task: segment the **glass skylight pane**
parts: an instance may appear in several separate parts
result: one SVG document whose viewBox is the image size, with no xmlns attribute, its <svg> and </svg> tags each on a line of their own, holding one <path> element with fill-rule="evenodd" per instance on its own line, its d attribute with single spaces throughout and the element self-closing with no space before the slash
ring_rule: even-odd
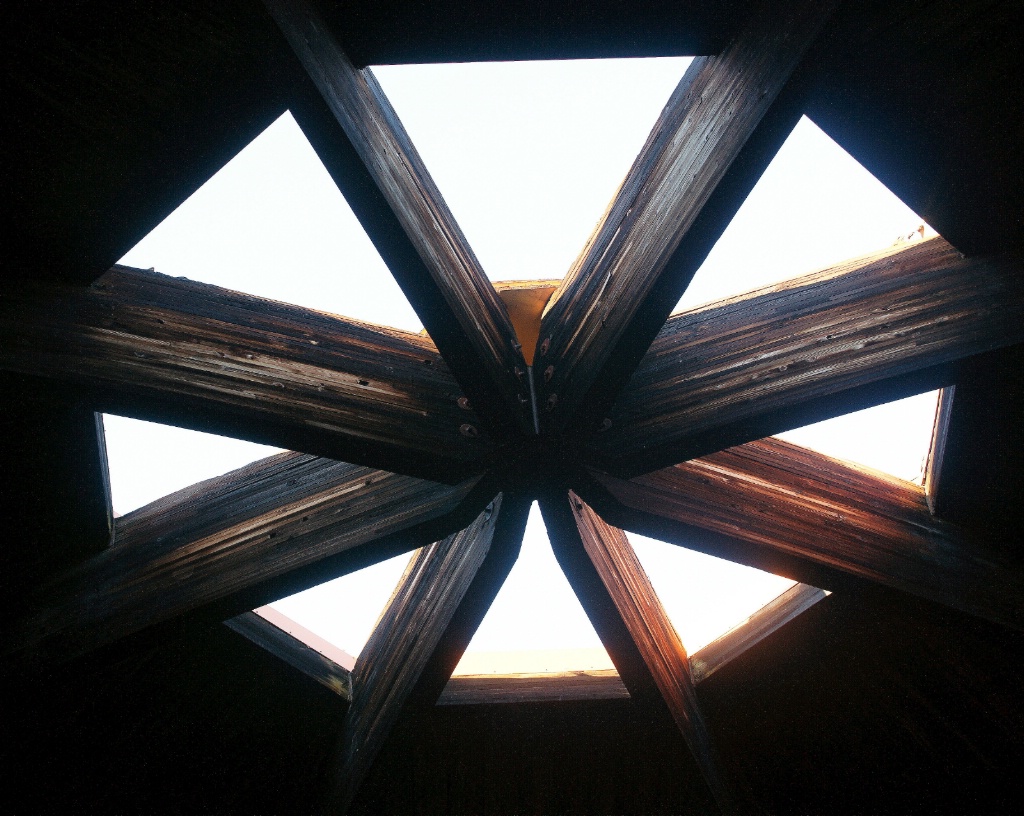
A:
<svg viewBox="0 0 1024 816">
<path fill-rule="evenodd" d="M 794 585 L 794 581 L 749 567 L 682 547 L 635 534 L 629 532 L 628 538 L 666 612 L 687 651 L 690 655 L 744 621 L 768 603 Z"/>
<path fill-rule="evenodd" d="M 832 266 L 841 261 L 882 250 L 914 231 L 923 222 L 918 216 L 811 121 L 805 117 L 800 120 L 696 274 L 676 308 L 678 312 Z"/>
<path fill-rule="evenodd" d="M 459 675 L 495 673 L 536 673 L 575 670 L 605 670 L 613 668 L 610 658 L 556 560 L 549 541 L 538 506 L 534 504 L 530 512 L 520 556 L 474 636 L 454 674 Z"/>
<path fill-rule="evenodd" d="M 414 553 L 405 553 L 277 601 L 269 606 L 358 660 L 358 656 L 372 633 L 378 619 L 385 609 Z"/>
<path fill-rule="evenodd" d="M 290 114 L 286 113 L 254 140 L 121 259 L 120 263 L 207 283 L 263 297 L 362 320 L 418 332 L 423 327 L 330 176 Z"/>
<path fill-rule="evenodd" d="M 780 439 L 811 449 L 828 456 L 875 469 L 904 480 L 921 484 L 932 435 L 938 403 L 939 391 L 933 391 L 859 411 L 779 434 Z"/>
<path fill-rule="evenodd" d="M 374 71 L 491 280 L 562 278 L 578 255 L 619 186 L 691 59 L 683 58 L 486 63 L 373 67 Z"/>
<path fill-rule="evenodd" d="M 179 490 L 201 481 L 218 476 L 279 452 L 280 449 L 236 439 L 112 415 L 103 415 L 103 421 L 113 508 L 116 515 L 123 515 Z"/>
</svg>

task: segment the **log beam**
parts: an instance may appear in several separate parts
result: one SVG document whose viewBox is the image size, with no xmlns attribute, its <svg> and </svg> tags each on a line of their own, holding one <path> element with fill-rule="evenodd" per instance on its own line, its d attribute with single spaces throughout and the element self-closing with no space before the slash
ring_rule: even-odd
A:
<svg viewBox="0 0 1024 816">
<path fill-rule="evenodd" d="M 859 408 L 866 393 L 877 402 L 944 385 L 955 376 L 949 363 L 1024 339 L 1024 288 L 1020 255 L 967 259 L 939 237 L 897 248 L 675 316 L 663 327 L 610 416 L 610 428 L 591 439 L 592 462 L 620 475 L 634 475 Z"/>
<path fill-rule="evenodd" d="M 299 105 L 299 121 L 344 193 L 350 194 L 354 210 L 471 401 L 492 430 L 513 426 L 528 432 L 531 428 L 525 363 L 509 317 L 396 114 L 369 68 L 357 70 L 311 6 L 303 0 L 265 0 L 266 5 L 321 97 L 327 111 L 307 103 Z"/>
<path fill-rule="evenodd" d="M 417 552 L 357 661 L 353 681 L 353 701 L 347 716 L 339 755 L 338 773 L 327 812 L 345 812 L 353 801 L 362 782 L 406 706 L 422 700 L 432 706 L 516 559 L 530 504 L 519 497 L 500 495 L 465 529 Z"/>
<path fill-rule="evenodd" d="M 686 651 L 623 531 L 607 524 L 572 491 L 566 499 L 543 501 L 541 507 L 557 558 L 613 660 L 624 684 L 636 701 L 649 703 L 656 694 L 667 708 L 692 753 L 711 792 L 723 813 L 734 811 L 734 795 L 725 780 L 697 699 Z"/>
<path fill-rule="evenodd" d="M 471 480 L 454 487 L 301 454 L 284 453 L 189 487 L 116 520 L 116 544 L 40 589 L 13 649 L 26 664 L 72 657 L 159 623 L 187 614 L 205 619 L 223 619 L 435 539 L 480 506 Z"/>
<path fill-rule="evenodd" d="M 608 211 L 551 300 L 541 328 L 541 357 L 534 370 L 535 386 L 542 412 L 542 426 L 548 433 L 564 429 L 574 418 L 577 432 L 589 430 L 592 420 L 610 405 L 706 255 L 799 117 L 798 93 L 784 92 L 793 74 L 830 15 L 833 3 L 799 2 L 782 9 L 763 7 L 720 55 L 695 59 L 665 108 Z"/>
<path fill-rule="evenodd" d="M 763 439 L 629 480 L 597 474 L 595 478 L 614 499 L 608 503 L 597 492 L 587 494 L 605 516 L 630 529 L 826 588 L 842 586 L 849 578 L 881 584 L 1016 628 L 1024 625 L 1024 576 L 1008 557 L 959 528 L 931 516 L 922 488 L 875 471 L 854 467 L 778 439 Z"/>
<path fill-rule="evenodd" d="M 39 285 L 0 293 L 0 368 L 83 387 L 95 408 L 239 437 L 446 481 L 457 480 L 480 467 L 474 464 L 491 448 L 473 411 L 458 407 L 461 391 L 429 338 L 141 270 L 116 266 L 89 287 Z"/>
</svg>

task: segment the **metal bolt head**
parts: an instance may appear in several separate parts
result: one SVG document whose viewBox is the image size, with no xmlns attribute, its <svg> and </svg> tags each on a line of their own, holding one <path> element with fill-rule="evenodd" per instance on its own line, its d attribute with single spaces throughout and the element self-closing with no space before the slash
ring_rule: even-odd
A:
<svg viewBox="0 0 1024 816">
<path fill-rule="evenodd" d="M 553 365 L 548 365 L 543 373 L 543 378 L 545 383 L 550 382 L 553 376 L 555 369 Z"/>
<path fill-rule="evenodd" d="M 467 423 L 461 425 L 459 429 L 460 433 L 464 436 L 471 438 L 478 437 L 479 433 L 476 427 Z"/>
<path fill-rule="evenodd" d="M 456 400 L 458 407 L 464 410 L 472 410 L 471 405 L 467 397 L 463 396 Z"/>
<path fill-rule="evenodd" d="M 549 395 L 549 396 L 546 402 L 546 410 L 550 411 L 553 410 L 557 403 L 558 399 L 557 394 L 553 393 Z"/>
<path fill-rule="evenodd" d="M 603 432 L 608 430 L 612 427 L 612 423 L 611 419 L 606 417 L 601 423 L 598 429 L 599 432 Z"/>
<path fill-rule="evenodd" d="M 551 338 L 549 337 L 544 339 L 541 343 L 539 348 L 539 352 L 541 356 L 545 356 L 550 348 Z"/>
</svg>

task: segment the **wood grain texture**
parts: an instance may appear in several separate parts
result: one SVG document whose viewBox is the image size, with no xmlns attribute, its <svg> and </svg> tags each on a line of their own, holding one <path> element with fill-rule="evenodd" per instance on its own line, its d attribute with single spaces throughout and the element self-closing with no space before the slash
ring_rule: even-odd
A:
<svg viewBox="0 0 1024 816">
<path fill-rule="evenodd" d="M 444 480 L 459 479 L 491 447 L 474 412 L 458 407 L 461 391 L 429 338 L 141 270 L 116 266 L 90 287 L 35 286 L 0 294 L 0 367 L 83 386 L 100 408 L 231 435 Z M 471 436 L 459 429 L 472 426 Z"/>
<path fill-rule="evenodd" d="M 602 639 L 631 695 L 641 700 L 650 698 L 652 685 L 675 721 L 722 812 L 734 812 L 734 794 L 725 780 L 698 702 L 685 649 L 623 531 L 607 524 L 574 493 L 570 492 L 567 499 L 542 501 L 541 506 L 556 555 L 574 589 Z M 612 640 L 605 640 L 605 633 L 614 633 Z"/>
<path fill-rule="evenodd" d="M 357 661 L 353 686 L 353 703 L 348 712 L 339 760 L 339 771 L 328 807 L 329 812 L 344 812 L 352 802 L 364 778 L 402 712 L 428 670 L 467 597 L 471 595 L 479 572 L 486 569 L 488 561 L 505 564 L 505 573 L 515 559 L 525 523 L 527 505 L 505 509 L 506 500 L 500 493 L 467 528 L 416 553 Z M 442 690 L 438 687 L 433 698 Z"/>
<path fill-rule="evenodd" d="M 595 477 L 629 512 L 615 520 L 635 529 L 775 572 L 830 588 L 843 574 L 878 583 L 1017 628 L 1024 626 L 1024 578 L 1018 565 L 963 530 L 930 515 L 922 488 L 878 472 L 854 467 L 777 439 L 763 439 L 626 481 L 602 475 Z M 714 540 L 717 536 L 740 546 L 720 548 Z"/>
<path fill-rule="evenodd" d="M 673 94 L 607 212 L 551 300 L 541 326 L 541 340 L 550 343 L 543 361 L 556 367 L 550 380 L 535 382 L 541 405 L 551 406 L 544 423 L 549 430 L 564 427 L 616 353 L 621 339 L 642 330 L 650 342 L 697 267 L 679 275 L 670 288 L 674 297 L 667 297 L 658 286 L 678 246 L 713 196 L 830 15 L 833 3 L 788 3 L 785 9 L 764 7 L 719 55 L 695 59 Z M 659 314 L 649 314 L 648 301 L 658 287 Z M 749 180 L 748 190 L 761 172 L 759 167 Z"/>
<path fill-rule="evenodd" d="M 691 655 L 689 661 L 693 682 L 697 685 L 747 650 L 785 625 L 819 601 L 827 597 L 826 591 L 799 582 L 761 608 L 743 623 L 727 632 Z"/>
<path fill-rule="evenodd" d="M 610 700 L 629 699 L 630 695 L 617 672 L 613 670 L 590 670 L 535 674 L 477 675 L 458 675 L 450 679 L 438 701 L 437 705 L 478 705 L 585 700 Z"/>
<path fill-rule="evenodd" d="M 301 454 L 284 453 L 184 489 L 116 520 L 116 544 L 41 590 L 25 627 L 20 648 L 47 659 L 73 656 L 171 618 L 209 608 L 229 616 L 423 543 L 471 493 L 473 480 L 454 487 Z"/>
<path fill-rule="evenodd" d="M 357 71 L 311 5 L 302 0 L 264 0 L 267 7 L 343 132 L 336 134 L 355 150 L 419 260 L 417 264 L 390 265 L 393 273 L 467 394 L 487 421 L 496 427 L 511 426 L 527 429 L 531 424 L 519 396 L 526 398 L 525 383 L 513 371 L 526 367 L 509 317 L 396 114 L 369 68 Z"/>
<path fill-rule="evenodd" d="M 604 468 L 626 475 L 643 472 L 851 410 L 841 396 L 880 383 L 907 381 L 916 391 L 925 390 L 910 375 L 1024 339 L 1024 282 L 1019 255 L 967 260 L 940 237 L 841 264 L 830 269 L 676 315 L 665 325 L 612 412 L 610 429 L 591 438 L 590 449 Z"/>
</svg>

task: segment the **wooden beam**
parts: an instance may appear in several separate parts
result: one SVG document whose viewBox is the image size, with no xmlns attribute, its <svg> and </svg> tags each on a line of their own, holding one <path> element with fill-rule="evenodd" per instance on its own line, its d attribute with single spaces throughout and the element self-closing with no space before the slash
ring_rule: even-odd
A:
<svg viewBox="0 0 1024 816">
<path fill-rule="evenodd" d="M 651 699 L 652 691 L 658 694 L 679 728 L 722 812 L 733 812 L 734 796 L 726 783 L 698 703 L 685 650 L 623 531 L 607 524 L 572 491 L 567 499 L 543 501 L 541 507 L 556 556 L 603 641 L 632 697 L 642 701 Z"/>
<path fill-rule="evenodd" d="M 826 591 L 804 584 L 798 583 L 760 609 L 741 625 L 725 633 L 690 656 L 690 665 L 693 682 L 699 684 L 747 650 L 769 636 L 828 595 Z"/>
<path fill-rule="evenodd" d="M 582 670 L 551 673 L 496 675 L 461 675 L 451 677 L 438 701 L 437 705 L 481 705 L 535 702 L 594 700 L 627 700 L 631 697 L 616 670 Z"/>
<path fill-rule="evenodd" d="M 226 626 L 256 645 L 272 654 L 349 702 L 352 698 L 352 684 L 351 671 L 300 640 L 253 610 L 225 621 Z"/>
<path fill-rule="evenodd" d="M 432 705 L 516 558 L 525 526 L 529 503 L 520 497 L 500 495 L 465 529 L 417 552 L 357 661 L 354 675 L 353 702 L 348 712 L 339 760 L 339 771 L 327 812 L 345 812 L 409 700 L 425 697 Z"/>
<path fill-rule="evenodd" d="M 185 489 L 117 519 L 116 544 L 40 590 L 14 647 L 30 662 L 70 657 L 184 614 L 223 619 L 430 541 L 460 522 L 480 505 L 471 480 L 454 487 L 301 454 L 283 453 Z"/>
<path fill-rule="evenodd" d="M 966 532 L 930 515 L 922 488 L 878 472 L 857 468 L 777 439 L 764 439 L 626 481 L 603 475 L 594 476 L 615 500 L 610 504 L 593 495 L 602 513 L 630 529 L 831 589 L 843 585 L 845 576 L 881 584 L 1019 629 L 1024 623 L 1024 576 L 1012 560 Z"/>
<path fill-rule="evenodd" d="M 344 193 L 358 186 L 354 210 L 474 406 L 494 431 L 505 426 L 532 429 L 525 378 L 525 364 L 509 317 L 393 109 L 369 68 L 357 71 L 311 5 L 303 0 L 264 0 L 267 7 L 330 111 L 329 121 L 325 114 L 300 115 L 300 125 L 320 133 L 311 139 Z M 356 164 L 361 164 L 376 192 L 361 178 L 348 178 Z M 335 143 L 320 151 L 322 141 Z"/>
<path fill-rule="evenodd" d="M 967 260 L 940 237 L 874 255 L 675 316 L 663 328 L 610 416 L 610 427 L 590 440 L 594 463 L 622 475 L 638 474 L 855 409 L 948 383 L 954 376 L 951 362 L 1024 339 L 1024 288 L 1020 255 Z"/>
<path fill-rule="evenodd" d="M 0 294 L 0 368 L 82 386 L 99 409 L 231 435 L 442 480 L 456 480 L 479 467 L 476 463 L 491 447 L 473 411 L 459 407 L 460 390 L 428 338 L 145 271 L 116 266 L 90 287 L 37 285 Z"/>
<path fill-rule="evenodd" d="M 764 5 L 718 56 L 696 58 L 672 96 L 617 195 L 583 251 L 552 298 L 540 330 L 542 358 L 535 367 L 535 386 L 546 430 L 561 430 L 578 411 L 584 426 L 611 402 L 671 311 L 692 276 L 798 118 L 800 108 L 789 94 L 782 94 L 793 73 L 831 14 L 833 3 L 798 2 L 781 9 Z"/>
</svg>

